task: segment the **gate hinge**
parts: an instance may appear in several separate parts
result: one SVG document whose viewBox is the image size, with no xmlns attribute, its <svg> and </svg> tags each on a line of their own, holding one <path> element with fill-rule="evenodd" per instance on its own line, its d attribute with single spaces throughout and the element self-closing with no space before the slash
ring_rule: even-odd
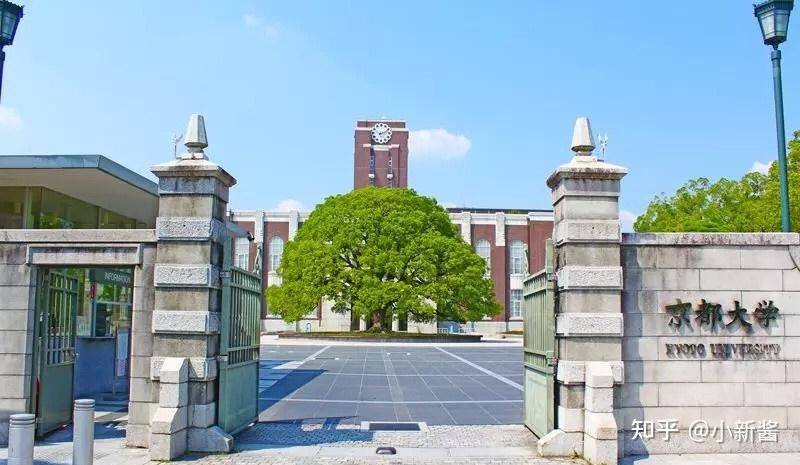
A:
<svg viewBox="0 0 800 465">
<path fill-rule="evenodd" d="M 230 279 L 231 277 L 231 271 L 220 271 L 220 279 Z"/>
<path fill-rule="evenodd" d="M 557 277 L 556 273 L 547 273 L 546 276 L 547 281 L 552 282 L 553 282 L 557 281 Z"/>
<path fill-rule="evenodd" d="M 557 357 L 555 357 L 553 351 L 547 351 L 545 355 L 547 366 L 556 366 L 558 361 Z"/>
</svg>

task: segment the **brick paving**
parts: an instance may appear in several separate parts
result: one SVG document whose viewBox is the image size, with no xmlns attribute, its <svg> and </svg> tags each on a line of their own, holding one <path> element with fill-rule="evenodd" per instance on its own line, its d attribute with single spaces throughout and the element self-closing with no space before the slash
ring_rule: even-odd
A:
<svg viewBox="0 0 800 465">
<path fill-rule="evenodd" d="M 182 462 L 201 465 L 254 464 L 320 465 L 335 464 L 395 464 L 402 465 L 465 464 L 532 465 L 579 464 L 583 461 L 564 459 L 546 459 L 536 456 L 536 438 L 522 425 L 464 426 L 441 425 L 428 427 L 427 431 L 411 432 L 362 432 L 353 425 L 313 422 L 287 422 L 282 423 L 259 423 L 236 437 L 238 453 L 225 456 L 193 454 L 185 457 Z M 374 454 L 378 446 L 391 446 L 397 448 L 398 456 L 382 456 Z"/>
<path fill-rule="evenodd" d="M 463 426 L 429 426 L 427 432 L 363 432 L 348 425 L 310 423 L 258 423 L 236 437 L 236 443 L 240 445 L 263 444 L 282 447 L 320 445 L 327 447 L 375 447 L 381 445 L 412 448 L 479 448 L 524 447 L 536 449 L 536 439 L 523 425 Z"/>
<path fill-rule="evenodd" d="M 433 426 L 421 432 L 363 432 L 351 426 L 311 423 L 261 423 L 236 436 L 236 452 L 228 455 L 214 454 L 188 454 L 177 462 L 201 465 L 230 464 L 256 465 L 265 464 L 307 465 L 344 464 L 410 464 L 478 464 L 533 465 L 578 464 L 584 462 L 565 459 L 542 459 L 535 454 L 535 438 L 521 425 L 465 426 Z M 96 441 L 95 465 L 156 465 L 149 461 L 147 451 L 143 449 L 126 449 L 122 439 L 105 439 Z M 35 449 L 36 464 L 71 464 L 71 442 L 39 443 Z M 397 447 L 398 456 L 379 456 L 374 451 L 379 446 Z M 5 464 L 4 451 L 0 451 L 0 465 Z"/>
<path fill-rule="evenodd" d="M 499 457 L 495 458 L 485 457 L 450 457 L 446 458 L 436 457 L 427 458 L 417 457 L 404 458 L 387 456 L 357 457 L 297 457 L 270 455 L 265 456 L 238 454 L 225 456 L 188 457 L 178 463 L 190 463 L 200 465 L 316 465 L 371 465 L 376 464 L 399 465 L 536 465 L 574 464 L 586 462 L 561 459 L 547 459 L 536 457 Z"/>
</svg>

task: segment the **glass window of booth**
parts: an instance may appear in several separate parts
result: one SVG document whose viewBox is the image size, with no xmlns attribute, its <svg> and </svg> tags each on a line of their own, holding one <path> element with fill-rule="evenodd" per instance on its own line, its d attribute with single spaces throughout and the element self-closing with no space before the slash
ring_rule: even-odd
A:
<svg viewBox="0 0 800 465">
<path fill-rule="evenodd" d="M 24 223 L 25 187 L 0 187 L 0 229 L 19 229 L 23 228 Z"/>
<path fill-rule="evenodd" d="M 150 227 L 143 222 L 137 220 L 43 187 L 28 186 L 30 187 L 0 187 L 0 229 L 126 229 L 145 228 Z"/>
<path fill-rule="evenodd" d="M 77 335 L 83 337 L 113 337 L 121 328 L 130 328 L 131 324 L 132 294 L 132 275 L 130 271 L 123 269 L 99 268 L 86 270 L 82 288 L 82 299 L 77 318 Z"/>
</svg>

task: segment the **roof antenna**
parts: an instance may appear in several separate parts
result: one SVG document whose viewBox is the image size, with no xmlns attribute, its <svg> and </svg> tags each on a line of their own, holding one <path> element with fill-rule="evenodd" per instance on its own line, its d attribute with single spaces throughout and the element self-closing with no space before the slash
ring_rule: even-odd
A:
<svg viewBox="0 0 800 465">
<path fill-rule="evenodd" d="M 598 141 L 600 145 L 601 152 L 603 161 L 605 161 L 606 158 L 605 153 L 606 155 L 606 150 L 608 139 L 607 132 L 602 135 L 598 134 Z"/>
<path fill-rule="evenodd" d="M 177 158 L 177 146 L 181 140 L 183 136 L 183 134 L 174 134 L 172 138 L 174 157 Z"/>
</svg>

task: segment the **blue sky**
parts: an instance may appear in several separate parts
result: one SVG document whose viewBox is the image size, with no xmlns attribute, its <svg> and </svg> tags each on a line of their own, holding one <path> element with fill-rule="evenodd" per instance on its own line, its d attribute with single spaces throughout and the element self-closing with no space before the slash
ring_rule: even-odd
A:
<svg viewBox="0 0 800 465">
<path fill-rule="evenodd" d="M 0 113 L 0 154 L 101 153 L 149 177 L 149 166 L 172 158 L 172 135 L 183 132 L 189 113 L 198 112 L 206 117 L 211 156 L 240 181 L 232 193 L 232 208 L 274 208 L 283 203 L 312 206 L 328 195 L 349 190 L 352 185 L 353 127 L 356 119 L 371 116 L 406 119 L 411 130 L 436 130 L 432 141 L 411 154 L 410 186 L 449 205 L 516 208 L 550 208 L 550 195 L 543 182 L 558 164 L 568 161 L 572 125 L 576 116 L 589 115 L 596 132 L 608 133 L 608 161 L 628 167 L 621 203 L 627 217 L 642 212 L 654 194 L 672 191 L 690 177 L 738 177 L 760 163 L 776 158 L 769 49 L 762 44 L 750 1 L 726 0 L 637 2 L 617 1 L 392 1 L 141 1 L 133 2 L 28 0 L 15 45 L 8 47 Z M 800 27 L 794 24 L 783 50 L 787 132 L 800 128 L 798 83 Z"/>
</svg>

